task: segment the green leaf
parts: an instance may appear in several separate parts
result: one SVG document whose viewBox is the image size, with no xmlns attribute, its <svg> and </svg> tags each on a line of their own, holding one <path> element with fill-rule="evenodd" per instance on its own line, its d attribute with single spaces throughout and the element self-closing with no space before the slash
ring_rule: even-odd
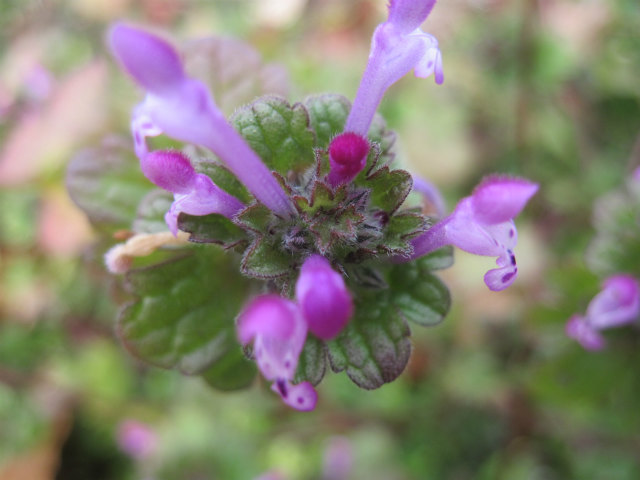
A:
<svg viewBox="0 0 640 480">
<path fill-rule="evenodd" d="M 454 264 L 453 250 L 453 246 L 445 246 L 429 254 L 422 257 L 417 260 L 423 267 L 429 270 L 436 270 L 445 269 L 450 267 Z"/>
<path fill-rule="evenodd" d="M 211 178 L 216 185 L 246 204 L 252 203 L 254 199 L 243 184 L 225 167 L 215 160 L 209 159 L 199 159 L 194 162 L 194 167 L 199 173 L 203 173 Z"/>
<path fill-rule="evenodd" d="M 198 374 L 204 372 L 233 349 L 238 348 L 234 330 L 234 320 L 244 302 L 248 288 L 248 280 L 237 273 L 237 264 L 218 247 L 193 247 L 190 254 L 147 268 L 130 271 L 126 277 L 125 288 L 135 299 L 121 310 L 118 323 L 118 333 L 127 349 L 144 361 L 160 367 L 177 369 L 186 374 Z"/>
<path fill-rule="evenodd" d="M 338 372 L 345 370 L 350 379 L 360 387 L 366 389 L 374 389 L 394 380 L 402 373 L 410 357 L 411 345 L 409 340 L 410 330 L 405 320 L 391 304 L 387 295 L 382 292 L 361 297 L 356 305 L 355 315 L 338 337 L 327 343 L 330 363 L 332 370 Z"/>
<path fill-rule="evenodd" d="M 413 183 L 411 175 L 407 172 L 403 170 L 390 170 L 386 167 L 376 171 L 374 174 L 367 178 L 366 186 L 371 189 L 371 205 L 391 214 L 402 204 L 411 190 Z"/>
<path fill-rule="evenodd" d="M 274 220 L 272 212 L 262 204 L 258 203 L 251 205 L 239 213 L 235 218 L 234 222 L 242 227 L 253 231 L 257 233 L 261 233 L 267 231 L 270 225 Z"/>
<path fill-rule="evenodd" d="M 341 95 L 333 94 L 322 94 L 309 97 L 304 100 L 304 104 L 309 113 L 311 125 L 316 134 L 316 146 L 323 149 L 327 148 L 331 139 L 336 135 L 342 132 L 344 127 L 345 122 L 351 108 L 351 103 L 347 98 Z"/>
<path fill-rule="evenodd" d="M 310 334 L 307 337 L 306 342 L 298 361 L 298 365 L 294 381 L 296 384 L 304 381 L 308 381 L 314 385 L 318 385 L 324 377 L 326 369 L 326 350 L 324 342 Z"/>
<path fill-rule="evenodd" d="M 158 189 L 154 189 L 147 194 L 141 201 L 137 210 L 137 214 L 132 226 L 132 230 L 137 233 L 155 233 L 168 231 L 168 227 L 165 221 L 164 216 L 169 209 L 173 201 L 173 195 L 169 192 Z"/>
<path fill-rule="evenodd" d="M 232 348 L 209 368 L 199 375 L 211 386 L 216 389 L 224 391 L 229 391 L 241 389 L 248 386 L 254 379 L 256 372 L 256 367 L 254 362 L 248 360 L 245 356 L 239 345 L 237 348 Z"/>
<path fill-rule="evenodd" d="M 262 279 L 276 278 L 287 275 L 290 271 L 293 258 L 281 249 L 279 242 L 274 239 L 268 239 L 260 237 L 247 249 L 243 258 L 241 267 L 244 274 L 255 278 Z"/>
<path fill-rule="evenodd" d="M 136 215 L 138 205 L 144 196 L 155 187 L 141 172 L 138 161 L 128 143 L 124 141 L 116 140 L 105 142 L 100 147 L 83 150 L 73 157 L 68 166 L 66 180 L 68 190 L 72 199 L 88 216 L 90 220 L 96 227 L 109 231 L 121 229 L 129 229 Z"/>
<path fill-rule="evenodd" d="M 426 230 L 426 221 L 425 217 L 419 214 L 411 212 L 397 213 L 390 217 L 387 225 L 384 231 L 384 236 L 382 246 L 388 252 L 394 254 L 410 254 L 414 251 L 412 247 L 409 243 L 409 240 L 422 232 Z"/>
<path fill-rule="evenodd" d="M 201 216 L 196 216 L 180 213 L 178 220 L 178 226 L 180 230 L 190 233 L 189 241 L 197 243 L 212 243 L 221 245 L 225 248 L 230 248 L 243 241 L 248 240 L 244 231 L 227 218 L 219 214 L 213 214 Z"/>
<path fill-rule="evenodd" d="M 251 104 L 236 111 L 231 120 L 235 127 L 269 168 L 279 173 L 285 178 L 289 178 L 291 173 L 299 174 L 316 163 L 313 148 L 315 141 L 315 136 L 309 125 L 309 116 L 305 107 L 298 102 L 292 106 L 282 98 L 266 96 L 256 100 Z"/>
<path fill-rule="evenodd" d="M 416 261 L 408 263 L 395 265 L 390 272 L 388 280 L 391 290 L 391 302 L 401 313 L 406 319 L 423 326 L 431 326 L 439 323 L 444 319 L 450 308 L 451 302 L 449 290 L 439 278 L 431 273 L 429 269 L 430 262 L 428 258 L 426 261 Z"/>
</svg>

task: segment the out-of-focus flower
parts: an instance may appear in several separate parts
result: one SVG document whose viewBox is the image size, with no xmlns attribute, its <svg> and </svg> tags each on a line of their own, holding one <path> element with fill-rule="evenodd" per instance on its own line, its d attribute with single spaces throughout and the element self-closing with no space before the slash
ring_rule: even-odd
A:
<svg viewBox="0 0 640 480">
<path fill-rule="evenodd" d="M 323 470 L 321 480 L 347 480 L 351 472 L 353 465 L 353 453 L 351 444 L 348 439 L 344 437 L 337 436 L 329 439 L 328 444 L 324 452 L 323 463 Z"/>
<path fill-rule="evenodd" d="M 538 185 L 525 179 L 505 177 L 488 177 L 477 186 L 472 195 L 461 200 L 452 214 L 443 219 L 426 232 L 412 240 L 414 251 L 412 259 L 425 255 L 445 245 L 454 245 L 461 249 L 473 254 L 498 257 L 496 263 L 500 268 L 490 270 L 485 275 L 484 279 L 489 289 L 496 291 L 503 290 L 513 283 L 517 275 L 517 266 L 513 250 L 517 242 L 517 232 L 513 220 L 520 212 L 538 189 Z"/>
<path fill-rule="evenodd" d="M 158 440 L 156 433 L 147 425 L 134 419 L 126 419 L 118 426 L 117 435 L 117 442 L 122 451 L 137 460 L 142 460 L 152 455 L 156 449 Z"/>
<path fill-rule="evenodd" d="M 573 315 L 569 320 L 566 326 L 566 332 L 568 336 L 575 339 L 587 350 L 599 350 L 605 347 L 605 342 L 600 332 L 601 330 L 627 324 L 637 319 L 640 312 L 640 290 L 637 280 L 629 275 L 614 275 L 606 279 L 602 285 L 602 289 L 590 302 L 585 316 Z"/>
<path fill-rule="evenodd" d="M 180 57 L 171 45 L 159 37 L 139 29 L 118 23 L 111 29 L 110 38 L 111 48 L 120 64 L 147 93 L 145 100 L 136 108 L 132 121 L 132 128 L 137 155 L 142 159 L 148 152 L 145 137 L 158 135 L 162 133 L 182 141 L 206 147 L 213 151 L 260 202 L 276 213 L 285 216 L 293 214 L 293 208 L 285 192 L 266 166 L 240 135 L 226 120 L 206 88 L 200 81 L 188 77 L 185 72 Z"/>
</svg>

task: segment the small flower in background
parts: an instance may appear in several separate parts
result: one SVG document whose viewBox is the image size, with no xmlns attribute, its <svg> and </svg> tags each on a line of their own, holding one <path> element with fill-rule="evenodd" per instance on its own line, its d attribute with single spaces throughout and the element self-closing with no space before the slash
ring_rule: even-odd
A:
<svg viewBox="0 0 640 480">
<path fill-rule="evenodd" d="M 354 461 L 353 454 L 353 450 L 350 441 L 345 437 L 336 436 L 329 439 L 328 444 L 324 452 L 322 473 L 321 480 L 347 480 L 352 470 Z"/>
<path fill-rule="evenodd" d="M 157 435 L 148 425 L 133 419 L 128 419 L 120 423 L 117 430 L 117 442 L 121 450 L 134 459 L 139 461 L 149 457 L 154 453 L 157 447 Z"/>
<path fill-rule="evenodd" d="M 585 349 L 594 351 L 603 349 L 606 342 L 599 331 L 627 324 L 637 320 L 640 313 L 640 290 L 637 280 L 629 275 L 615 275 L 609 277 L 603 282 L 601 291 L 590 302 L 585 316 L 573 315 L 569 320 L 566 326 L 566 332 L 568 336 L 578 341 Z"/>
<path fill-rule="evenodd" d="M 517 275 L 517 265 L 513 250 L 517 242 L 517 232 L 513 220 L 520 212 L 538 189 L 538 185 L 525 179 L 504 177 L 488 177 L 477 186 L 472 195 L 461 200 L 452 214 L 443 219 L 426 232 L 413 240 L 414 252 L 412 259 L 420 257 L 446 245 L 454 245 L 463 250 L 476 255 L 497 256 L 497 263 L 500 268 L 490 270 L 485 275 L 484 280 L 490 290 L 497 291 L 503 290 L 513 283 Z"/>
<path fill-rule="evenodd" d="M 139 29 L 118 23 L 111 29 L 110 36 L 111 49 L 123 68 L 147 93 L 145 100 L 136 108 L 132 121 L 132 128 L 137 154 L 142 161 L 147 152 L 145 137 L 158 135 L 162 133 L 179 140 L 208 148 L 216 154 L 257 199 L 275 213 L 285 216 L 293 214 L 293 208 L 283 189 L 254 151 L 247 144 L 237 131 L 228 123 L 207 89 L 200 81 L 187 77 L 178 54 L 171 45 L 159 37 Z"/>
</svg>

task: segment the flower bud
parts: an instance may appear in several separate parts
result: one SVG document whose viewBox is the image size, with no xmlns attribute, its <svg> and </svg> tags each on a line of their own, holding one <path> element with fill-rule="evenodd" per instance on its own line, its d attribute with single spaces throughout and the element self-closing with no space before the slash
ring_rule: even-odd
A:
<svg viewBox="0 0 640 480">
<path fill-rule="evenodd" d="M 301 310 L 310 331 L 319 338 L 326 340 L 334 338 L 345 326 L 353 314 L 353 304 L 351 296 L 345 285 L 344 281 L 341 275 L 332 269 L 328 261 L 320 255 L 313 255 L 307 259 L 302 267 L 299 278 L 296 284 L 296 297 Z"/>
</svg>

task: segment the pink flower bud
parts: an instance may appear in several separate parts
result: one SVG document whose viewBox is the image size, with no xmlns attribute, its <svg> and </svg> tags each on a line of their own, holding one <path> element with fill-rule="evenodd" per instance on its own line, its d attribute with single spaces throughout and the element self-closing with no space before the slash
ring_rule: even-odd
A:
<svg viewBox="0 0 640 480">
<path fill-rule="evenodd" d="M 304 317 L 311 332 L 321 339 L 328 340 L 333 338 L 340 333 L 353 314 L 353 302 L 341 275 L 332 269 L 328 261 L 320 255 L 313 255 L 307 259 L 302 267 L 299 278 L 296 284 L 296 296 Z"/>
<path fill-rule="evenodd" d="M 346 132 L 339 135 L 333 139 L 329 147 L 329 160 L 331 169 L 328 177 L 329 181 L 334 187 L 350 181 L 366 166 L 367 157 L 370 147 L 367 139 L 355 133 L 350 132 Z"/>
</svg>

